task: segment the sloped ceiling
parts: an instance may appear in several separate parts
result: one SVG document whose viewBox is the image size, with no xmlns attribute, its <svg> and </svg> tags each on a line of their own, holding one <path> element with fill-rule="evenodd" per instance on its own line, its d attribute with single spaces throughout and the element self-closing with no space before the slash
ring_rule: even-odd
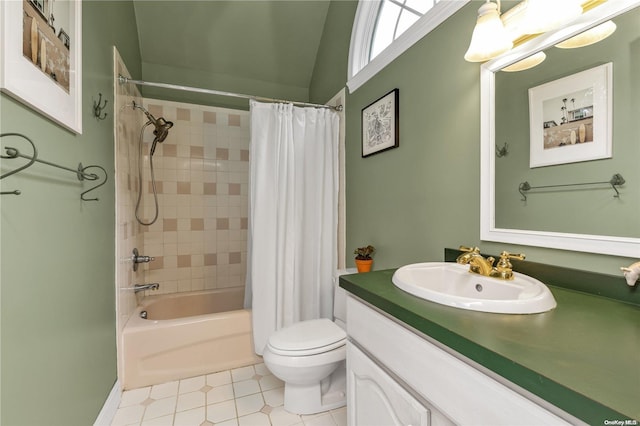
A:
<svg viewBox="0 0 640 426">
<path fill-rule="evenodd" d="M 329 4 L 329 0 L 279 0 L 275 1 L 259 0 L 207 0 L 193 1 L 135 0 L 134 4 L 142 61 L 147 66 L 154 64 L 172 68 L 193 70 L 201 74 L 207 72 L 249 80 L 307 88 L 310 84 Z"/>
</svg>

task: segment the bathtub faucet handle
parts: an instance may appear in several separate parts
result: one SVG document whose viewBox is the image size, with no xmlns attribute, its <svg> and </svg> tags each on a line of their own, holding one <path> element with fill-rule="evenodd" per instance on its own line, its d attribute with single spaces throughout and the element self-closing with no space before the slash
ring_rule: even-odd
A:
<svg viewBox="0 0 640 426">
<path fill-rule="evenodd" d="M 139 252 L 137 248 L 133 248 L 133 254 L 132 258 L 133 262 L 133 267 L 134 271 L 137 271 L 138 264 L 141 263 L 147 263 L 151 261 L 155 260 L 155 258 L 150 256 L 139 255 Z"/>
</svg>

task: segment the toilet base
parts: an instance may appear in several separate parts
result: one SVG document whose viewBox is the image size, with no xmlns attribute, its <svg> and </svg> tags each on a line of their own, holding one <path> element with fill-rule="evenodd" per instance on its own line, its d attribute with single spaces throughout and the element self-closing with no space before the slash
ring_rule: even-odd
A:
<svg viewBox="0 0 640 426">
<path fill-rule="evenodd" d="M 285 383 L 284 398 L 284 409 L 291 413 L 302 415 L 313 414 L 339 408 L 346 405 L 346 372 L 344 363 L 328 377 L 328 388 L 323 393 L 323 382 L 308 386 Z"/>
</svg>

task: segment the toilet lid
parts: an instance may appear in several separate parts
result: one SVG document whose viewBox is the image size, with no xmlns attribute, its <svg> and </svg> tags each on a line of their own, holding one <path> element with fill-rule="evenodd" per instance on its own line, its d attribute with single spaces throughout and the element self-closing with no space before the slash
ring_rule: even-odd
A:
<svg viewBox="0 0 640 426">
<path fill-rule="evenodd" d="M 273 334 L 269 339 L 269 345 L 274 352 L 282 354 L 286 353 L 292 355 L 308 355 L 328 351 L 345 344 L 347 338 L 345 331 L 329 319 L 321 319 L 302 321 L 280 330 Z"/>
</svg>

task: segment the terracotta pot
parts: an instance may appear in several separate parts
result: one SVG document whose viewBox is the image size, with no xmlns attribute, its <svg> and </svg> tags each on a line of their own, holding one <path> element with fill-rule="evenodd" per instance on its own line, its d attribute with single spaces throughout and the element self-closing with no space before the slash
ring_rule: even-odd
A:
<svg viewBox="0 0 640 426">
<path fill-rule="evenodd" d="M 369 272 L 371 269 L 373 261 L 373 259 L 359 260 L 361 259 L 355 259 L 355 263 L 358 271 L 360 273 L 365 272 Z"/>
</svg>

